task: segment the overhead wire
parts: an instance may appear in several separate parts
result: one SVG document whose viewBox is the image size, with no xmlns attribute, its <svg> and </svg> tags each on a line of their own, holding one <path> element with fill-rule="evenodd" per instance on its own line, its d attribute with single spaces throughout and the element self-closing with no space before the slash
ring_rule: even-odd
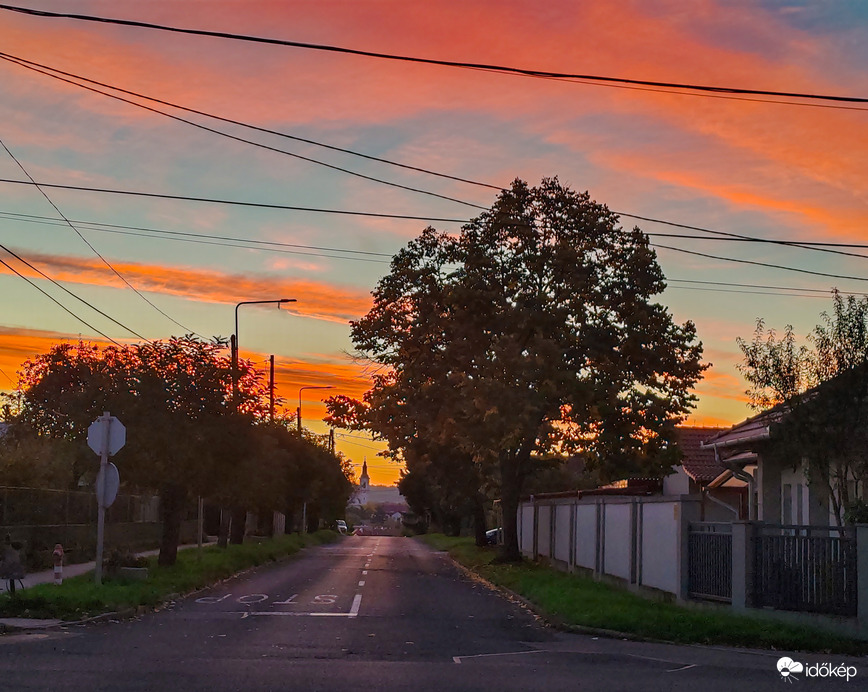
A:
<svg viewBox="0 0 868 692">
<path fill-rule="evenodd" d="M 66 216 L 36 181 L 4 142 L 0 138 L 0 144 L 24 174 L 35 186 L 40 193 L 63 220 L 108 268 L 143 300 L 152 307 L 167 318 L 190 333 L 191 330 L 175 320 L 157 306 L 133 286 L 84 236 Z M 128 327 L 124 326 L 126 330 L 142 338 L 138 333 Z M 122 324 L 113 318 L 109 318 L 117 324 Z"/>
<path fill-rule="evenodd" d="M 125 103 L 223 137 L 270 151 L 288 156 L 369 181 L 479 209 L 483 211 L 486 207 L 456 198 L 386 180 L 354 171 L 306 156 L 268 145 L 222 131 L 132 100 L 66 79 L 50 72 L 53 68 L 38 69 L 25 63 L 29 62 L 0 52 L 0 59 L 16 64 L 36 72 Z M 107 85 L 103 85 L 127 93 L 133 93 Z M 138 97 L 156 101 L 148 97 L 136 94 Z M 173 104 L 169 104 L 176 108 L 189 110 Z M 78 79 L 89 81 L 82 77 L 74 76 Z"/>
<path fill-rule="evenodd" d="M 29 65 L 113 90 L 180 110 L 263 133 L 357 157 L 367 160 L 449 180 L 500 191 L 503 187 L 412 165 L 381 157 L 271 129 L 193 108 L 137 92 L 61 70 L 6 53 L 0 52 L 0 56 L 16 61 L 22 67 Z M 73 85 L 83 87 L 75 82 L 69 82 Z"/>
<path fill-rule="evenodd" d="M 367 212 L 350 210 L 332 209 L 244 201 L 177 195 L 162 193 L 135 191 L 72 185 L 68 185 L 0 178 L 0 183 L 24 185 L 34 185 L 49 188 L 141 197 L 228 205 L 246 207 L 284 210 L 379 218 L 403 220 L 414 220 L 449 223 L 467 223 L 467 219 Z"/>
<path fill-rule="evenodd" d="M 148 341 L 145 337 L 129 327 L 98 308 L 94 305 L 67 288 L 21 256 L 4 245 L 0 244 L 0 248 L 8 254 L 72 297 L 123 329 L 134 336 L 143 340 Z"/>
<path fill-rule="evenodd" d="M 694 91 L 712 94 L 730 94 L 750 96 L 767 96 L 850 103 L 868 103 L 868 98 L 860 97 L 795 92 L 670 82 L 523 68 L 499 65 L 418 57 L 355 49 L 345 47 L 224 32 L 185 28 L 140 21 L 70 13 L 53 12 L 0 4 L 0 9 L 45 18 L 57 18 L 134 27 L 182 34 L 274 45 L 387 60 L 465 69 L 483 70 L 533 78 L 576 80 Z"/>
<path fill-rule="evenodd" d="M 41 293 L 82 324 L 116 345 L 121 347 L 121 344 L 85 320 L 48 293 L 37 284 L 21 273 L 0 257 L 0 263 Z"/>
</svg>

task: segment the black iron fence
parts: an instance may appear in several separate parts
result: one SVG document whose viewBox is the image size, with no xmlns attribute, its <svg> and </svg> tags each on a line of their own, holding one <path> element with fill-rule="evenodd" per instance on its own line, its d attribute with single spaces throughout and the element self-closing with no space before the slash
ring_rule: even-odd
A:
<svg viewBox="0 0 868 692">
<path fill-rule="evenodd" d="M 754 606 L 788 610 L 852 616 L 857 613 L 856 548 L 855 534 L 852 528 L 758 524 L 754 536 Z"/>
<path fill-rule="evenodd" d="M 726 602 L 732 602 L 732 525 L 728 523 L 690 523 L 688 530 L 688 592 L 691 597 Z"/>
</svg>

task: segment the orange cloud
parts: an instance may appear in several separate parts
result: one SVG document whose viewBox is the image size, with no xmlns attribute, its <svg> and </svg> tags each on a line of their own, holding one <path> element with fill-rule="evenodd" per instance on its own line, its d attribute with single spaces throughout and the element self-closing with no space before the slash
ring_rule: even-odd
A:
<svg viewBox="0 0 868 692">
<path fill-rule="evenodd" d="M 164 266 L 112 260 L 113 266 L 133 285 L 140 290 L 157 292 L 205 302 L 222 303 L 237 303 L 240 296 L 247 300 L 268 300 L 278 296 L 298 299 L 289 309 L 293 314 L 342 324 L 362 316 L 370 309 L 371 300 L 369 295 L 359 290 L 323 282 L 266 275 L 240 275 L 192 267 Z M 125 285 L 97 259 L 21 252 L 29 261 L 57 280 L 91 285 L 121 288 Z"/>
</svg>

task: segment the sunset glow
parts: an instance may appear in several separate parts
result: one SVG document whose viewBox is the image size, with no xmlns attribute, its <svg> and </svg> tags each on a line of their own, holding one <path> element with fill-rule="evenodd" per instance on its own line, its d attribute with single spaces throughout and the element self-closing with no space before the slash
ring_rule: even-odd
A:
<svg viewBox="0 0 868 692">
<path fill-rule="evenodd" d="M 552 175 L 615 210 L 693 228 L 622 217 L 623 227 L 638 226 L 651 235 L 669 285 L 660 299 L 679 321 L 693 320 L 712 366 L 696 390 L 700 400 L 690 424 L 725 425 L 749 416 L 735 337 L 750 337 L 758 316 L 779 330 L 791 323 L 803 337 L 832 303 L 827 291 L 866 292 L 864 258 L 781 245 L 706 239 L 700 228 L 766 240 L 864 244 L 868 225 L 868 104 L 783 99 L 784 105 L 746 97 L 532 78 L 117 26 L 0 12 L 0 51 L 110 85 L 269 130 L 472 181 L 503 186 L 518 176 L 534 184 Z M 18 162 L 0 147 L 0 175 L 3 179 L 353 212 L 446 219 L 438 221 L 288 210 L 44 188 L 45 196 L 31 185 L 1 183 L 0 242 L 86 301 L 151 340 L 190 330 L 207 338 L 232 334 L 237 302 L 296 298 L 286 309 L 246 306 L 238 313 L 241 354 L 263 364 L 274 353 L 278 394 L 293 413 L 302 386 L 332 386 L 335 392 L 304 391 L 304 424 L 323 434 L 323 394 L 362 395 L 370 372 L 352 356 L 348 322 L 367 313 L 376 281 L 389 270 L 389 257 L 428 225 L 452 233 L 479 208 L 393 187 L 297 158 L 301 157 L 486 208 L 496 190 L 402 168 L 147 102 L 149 106 L 270 149 L 227 138 L 2 61 L 1 140 Z M 708 85 L 821 95 L 868 96 L 868 4 L 789 0 L 700 0 L 687 4 L 676 0 L 508 2 L 275 2 L 255 0 L 215 0 L 205 3 L 22 0 L 21 6 L 429 58 L 693 85 Z M 105 340 L 81 319 L 120 342 L 133 336 L 0 250 L 0 258 L 78 315 L 77 320 L 0 264 L 0 389 L 9 390 L 23 361 L 63 339 Z M 337 447 L 355 461 L 376 456 L 375 442 L 342 438 Z M 380 459 L 370 465 L 372 483 L 395 481 L 399 469 Z M 94 251 L 156 306 L 156 310 L 126 286 Z M 688 254 L 684 250 L 768 265 L 746 264 Z"/>
</svg>

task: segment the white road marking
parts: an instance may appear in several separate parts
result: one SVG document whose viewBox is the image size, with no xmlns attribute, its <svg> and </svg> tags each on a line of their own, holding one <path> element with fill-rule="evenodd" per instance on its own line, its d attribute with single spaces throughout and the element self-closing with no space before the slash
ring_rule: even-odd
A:
<svg viewBox="0 0 868 692">
<path fill-rule="evenodd" d="M 349 617 L 356 617 L 358 614 L 362 598 L 362 594 L 356 594 L 353 601 L 349 614 Z"/>
<path fill-rule="evenodd" d="M 512 652 L 495 653 L 460 656 L 453 656 L 453 661 L 457 664 L 461 664 L 461 659 L 465 659 L 485 657 L 506 656 L 522 655 L 526 654 L 543 653 L 548 652 L 545 650 L 539 649 L 541 650 L 536 650 Z"/>
<path fill-rule="evenodd" d="M 362 575 L 367 575 L 368 573 L 368 571 L 367 570 L 363 570 L 362 573 Z"/>
<path fill-rule="evenodd" d="M 213 596 L 209 596 L 197 598 L 196 601 L 198 603 L 208 604 L 217 603 L 228 598 L 233 594 L 229 593 L 221 597 Z"/>
<path fill-rule="evenodd" d="M 245 604 L 249 604 L 258 603 L 268 599 L 270 597 L 265 594 L 251 594 L 237 598 L 237 602 Z"/>
<path fill-rule="evenodd" d="M 276 602 L 273 603 L 273 605 L 296 605 L 293 602 L 298 595 L 299 594 L 294 594 L 284 601 Z"/>
<path fill-rule="evenodd" d="M 695 665 L 697 664 L 689 664 L 679 668 L 672 669 L 665 671 L 668 672 L 677 672 L 689 669 L 697 666 Z"/>
<path fill-rule="evenodd" d="M 365 581 L 363 580 L 362 580 L 358 582 L 358 586 L 361 587 L 363 587 L 365 585 Z"/>
</svg>

